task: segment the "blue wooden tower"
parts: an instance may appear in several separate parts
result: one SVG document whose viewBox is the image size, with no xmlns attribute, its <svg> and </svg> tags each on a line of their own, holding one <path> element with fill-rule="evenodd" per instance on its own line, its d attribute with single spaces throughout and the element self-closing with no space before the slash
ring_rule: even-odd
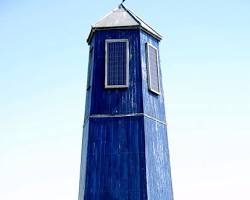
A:
<svg viewBox="0 0 250 200">
<path fill-rule="evenodd" d="M 167 127 L 164 104 L 159 55 L 159 44 L 161 37 L 156 31 L 122 4 L 93 25 L 87 41 L 90 47 L 86 99 L 85 115 L 83 131 L 79 200 L 173 200 L 167 133 Z"/>
</svg>

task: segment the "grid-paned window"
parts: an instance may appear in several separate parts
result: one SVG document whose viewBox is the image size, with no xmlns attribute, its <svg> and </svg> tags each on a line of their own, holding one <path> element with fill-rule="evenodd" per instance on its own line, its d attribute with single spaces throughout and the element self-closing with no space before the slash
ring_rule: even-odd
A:
<svg viewBox="0 0 250 200">
<path fill-rule="evenodd" d="M 160 79 L 159 68 L 158 51 L 158 49 L 152 45 L 148 43 L 147 44 L 147 58 L 148 76 L 148 80 L 149 90 L 159 95 L 160 93 L 160 86 L 159 77 Z"/>
<path fill-rule="evenodd" d="M 129 73 L 129 44 L 127 39 L 110 39 L 105 41 L 105 47 L 105 88 L 123 88 L 128 87 Z"/>
</svg>

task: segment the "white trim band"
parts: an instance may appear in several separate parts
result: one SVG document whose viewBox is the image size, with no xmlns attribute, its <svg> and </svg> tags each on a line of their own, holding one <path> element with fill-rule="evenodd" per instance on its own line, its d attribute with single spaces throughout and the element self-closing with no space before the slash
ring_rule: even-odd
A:
<svg viewBox="0 0 250 200">
<path fill-rule="evenodd" d="M 144 113 L 133 113 L 129 114 L 119 114 L 115 115 L 103 114 L 90 115 L 84 122 L 84 127 L 86 123 L 89 119 L 90 118 L 116 118 L 131 117 L 143 116 L 155 121 L 165 125 L 167 125 L 167 122 L 164 122 L 156 118 L 151 116 Z"/>
</svg>

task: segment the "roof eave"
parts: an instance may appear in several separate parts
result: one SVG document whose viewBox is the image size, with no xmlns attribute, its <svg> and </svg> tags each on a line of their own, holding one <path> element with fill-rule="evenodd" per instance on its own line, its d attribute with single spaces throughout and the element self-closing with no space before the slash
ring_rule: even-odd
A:
<svg viewBox="0 0 250 200">
<path fill-rule="evenodd" d="M 163 37 L 161 35 L 154 33 L 151 32 L 143 27 L 140 27 L 141 29 L 142 30 L 150 35 L 159 41 L 161 41 Z"/>
<path fill-rule="evenodd" d="M 133 26 L 124 26 L 108 27 L 93 27 L 92 25 L 91 30 L 89 36 L 88 36 L 86 41 L 89 45 L 90 43 L 92 38 L 96 30 L 107 30 L 124 29 L 136 29 L 136 28 L 140 29 L 149 34 L 153 37 L 159 41 L 163 40 L 162 39 L 162 36 L 158 34 L 153 33 L 146 29 L 140 25 L 137 25 Z"/>
<path fill-rule="evenodd" d="M 92 28 L 91 26 L 91 30 L 87 38 L 86 42 L 89 44 L 90 44 L 90 42 L 93 36 L 94 30 L 93 26 Z"/>
<path fill-rule="evenodd" d="M 157 36 L 155 37 L 160 41 L 162 38 L 162 36 L 153 28 L 149 25 L 143 20 L 132 11 L 128 9 L 122 4 L 121 5 L 130 15 L 135 20 L 139 23 L 143 30 L 153 36 Z M 149 28 L 145 28 L 142 24 L 142 23 L 146 25 Z"/>
</svg>

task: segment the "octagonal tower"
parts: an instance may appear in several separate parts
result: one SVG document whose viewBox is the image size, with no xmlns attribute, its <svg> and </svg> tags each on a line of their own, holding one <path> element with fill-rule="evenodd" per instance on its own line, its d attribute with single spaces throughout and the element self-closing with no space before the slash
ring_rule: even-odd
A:
<svg viewBox="0 0 250 200">
<path fill-rule="evenodd" d="M 104 17 L 93 26 L 87 41 L 90 47 L 86 99 L 85 116 L 83 130 L 83 134 L 79 196 L 79 200 L 173 200 L 167 134 L 167 130 L 159 54 L 159 44 L 161 37 L 156 31 L 122 4 Z"/>
</svg>

